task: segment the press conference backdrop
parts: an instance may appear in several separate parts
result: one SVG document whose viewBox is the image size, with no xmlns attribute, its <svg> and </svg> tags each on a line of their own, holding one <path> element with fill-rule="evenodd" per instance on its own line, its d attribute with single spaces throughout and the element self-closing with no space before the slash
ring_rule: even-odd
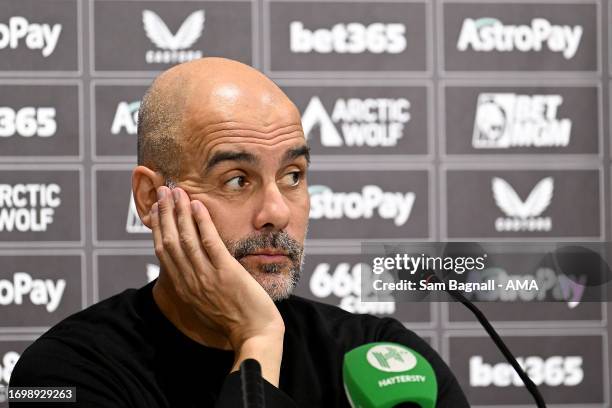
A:
<svg viewBox="0 0 612 408">
<path fill-rule="evenodd" d="M 275 1 L 3 0 L 0 7 L 0 383 L 6 385 L 19 354 L 41 333 L 67 315 L 130 287 L 139 287 L 156 277 L 160 269 L 152 250 L 150 232 L 139 222 L 130 193 L 130 173 L 135 163 L 137 114 L 143 92 L 158 73 L 179 62 L 203 56 L 225 56 L 255 66 L 276 81 L 299 108 L 314 160 L 309 180 L 313 202 L 305 267 L 298 294 L 350 310 L 397 318 L 432 344 L 451 366 L 474 407 L 526 406 L 532 401 L 509 366 L 471 316 L 455 303 L 360 303 L 355 273 L 361 240 L 433 241 L 456 240 L 472 241 L 611 240 L 610 106 L 612 6 L 606 0 L 468 1 Z M 502 301 L 482 306 L 553 407 L 608 407 L 610 402 L 609 304 L 509 302 Z M 524 202 L 543 180 L 554 185 L 550 202 L 540 213 L 516 214 L 494 199 L 492 178 L 503 179 L 506 193 Z"/>
</svg>

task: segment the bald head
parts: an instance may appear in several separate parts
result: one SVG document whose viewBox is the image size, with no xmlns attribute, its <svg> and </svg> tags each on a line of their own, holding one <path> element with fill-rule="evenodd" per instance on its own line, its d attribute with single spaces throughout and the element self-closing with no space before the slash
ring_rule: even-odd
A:
<svg viewBox="0 0 612 408">
<path fill-rule="evenodd" d="M 254 128 L 264 128 L 271 126 L 280 119 L 292 118 L 299 121 L 299 113 L 293 104 L 286 96 L 271 80 L 255 69 L 239 62 L 222 58 L 203 58 L 176 66 L 162 73 L 153 83 L 147 91 L 140 106 L 138 125 L 138 164 L 148 167 L 160 173 L 167 179 L 174 180 L 180 175 L 182 158 L 186 152 L 186 146 L 198 145 L 208 133 L 214 133 L 216 125 L 231 126 L 231 123 L 252 124 Z"/>
</svg>

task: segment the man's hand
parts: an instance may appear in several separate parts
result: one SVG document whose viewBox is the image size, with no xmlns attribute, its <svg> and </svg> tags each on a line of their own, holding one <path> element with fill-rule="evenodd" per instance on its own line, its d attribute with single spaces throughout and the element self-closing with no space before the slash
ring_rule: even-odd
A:
<svg viewBox="0 0 612 408">
<path fill-rule="evenodd" d="M 205 206 L 199 201 L 191 201 L 181 188 L 170 189 L 162 185 L 158 190 L 158 202 L 151 208 L 151 228 L 153 232 L 155 252 L 181 300 L 192 308 L 201 319 L 203 329 L 215 331 L 227 338 L 235 353 L 235 359 L 232 371 L 238 370 L 243 359 L 254 358 L 260 362 L 264 378 L 277 387 L 283 346 L 284 322 L 271 298 L 261 286 L 229 252 L 220 237 Z"/>
</svg>

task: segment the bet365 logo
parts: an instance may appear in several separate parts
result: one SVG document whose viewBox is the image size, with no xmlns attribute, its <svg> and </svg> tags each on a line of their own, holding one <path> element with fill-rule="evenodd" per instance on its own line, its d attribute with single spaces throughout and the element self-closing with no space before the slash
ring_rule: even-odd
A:
<svg viewBox="0 0 612 408">
<path fill-rule="evenodd" d="M 340 299 L 338 307 L 352 313 L 369 313 L 383 315 L 393 314 L 396 310 L 396 304 L 393 298 L 389 295 L 377 293 L 362 293 L 362 276 L 365 277 L 363 287 L 369 288 L 373 287 L 370 281 L 373 277 L 370 266 L 365 263 L 357 263 L 352 265 L 346 262 L 341 262 L 332 267 L 332 263 L 318 263 L 314 269 L 309 282 L 309 288 L 312 295 L 319 299 L 325 299 L 334 296 Z"/>
<path fill-rule="evenodd" d="M 313 52 L 322 54 L 337 53 L 359 54 L 368 52 L 375 54 L 397 54 L 403 52 L 408 44 L 405 34 L 406 30 L 405 24 L 393 23 L 374 23 L 367 25 L 357 22 L 335 24 L 331 29 L 321 28 L 313 30 L 305 27 L 302 21 L 292 21 L 290 25 L 290 48 L 293 53 L 309 53 Z"/>
<path fill-rule="evenodd" d="M 545 385 L 551 387 L 567 386 L 572 387 L 581 383 L 584 379 L 583 360 L 582 356 L 553 356 L 545 358 L 538 356 L 530 356 L 526 357 L 517 357 L 516 360 L 526 373 L 536 385 Z M 470 357 L 469 364 L 469 381 L 471 387 L 486 387 L 493 386 L 498 387 L 523 386 L 523 382 L 510 364 L 505 362 L 495 363 L 486 363 L 481 355 Z"/>
<path fill-rule="evenodd" d="M 19 136 L 27 138 L 36 136 L 43 138 L 54 136 L 57 130 L 56 115 L 56 109 L 53 107 L 36 107 L 28 106 L 17 109 L 5 106 L 0 108 L 0 138 L 6 138 L 14 136 Z"/>
</svg>

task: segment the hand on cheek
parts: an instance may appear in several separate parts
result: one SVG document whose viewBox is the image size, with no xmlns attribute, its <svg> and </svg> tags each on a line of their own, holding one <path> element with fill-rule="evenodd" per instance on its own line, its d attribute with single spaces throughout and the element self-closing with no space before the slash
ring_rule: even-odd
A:
<svg viewBox="0 0 612 408">
<path fill-rule="evenodd" d="M 154 204 L 151 210 L 151 222 L 155 251 L 164 271 L 174 286 L 176 294 L 202 318 L 202 324 L 223 334 L 229 341 L 237 356 L 242 355 L 239 351 L 246 347 L 253 354 L 253 344 L 282 341 L 284 330 L 284 323 L 273 301 L 260 285 L 228 251 L 218 233 L 204 204 L 197 200 L 191 201 L 186 193 L 180 188 L 170 189 L 162 185 L 158 190 L 158 202 Z M 277 354 L 258 356 L 266 374 L 264 363 L 270 359 L 274 367 L 267 369 L 270 380 L 278 381 L 277 375 L 281 363 Z"/>
</svg>

